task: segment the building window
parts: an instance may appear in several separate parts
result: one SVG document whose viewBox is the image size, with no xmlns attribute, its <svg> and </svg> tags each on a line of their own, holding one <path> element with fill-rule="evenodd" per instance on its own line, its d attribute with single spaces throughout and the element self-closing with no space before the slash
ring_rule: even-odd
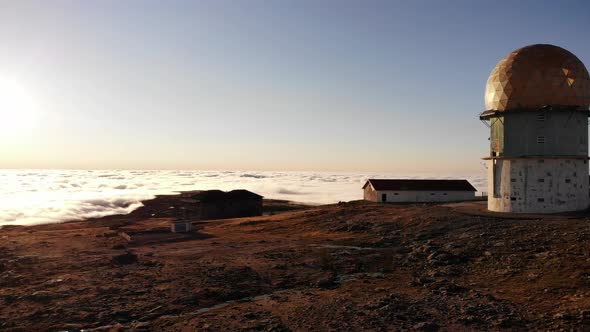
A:
<svg viewBox="0 0 590 332">
<path fill-rule="evenodd" d="M 518 199 L 515 197 L 511 197 L 511 201 L 515 201 Z"/>
<path fill-rule="evenodd" d="M 387 194 L 383 193 L 381 199 L 382 197 L 382 202 L 386 202 L 387 200 Z"/>
<path fill-rule="evenodd" d="M 399 193 L 394 193 L 394 195 L 399 195 Z"/>
<path fill-rule="evenodd" d="M 444 193 L 442 194 L 446 196 L 447 194 L 448 193 Z"/>
<path fill-rule="evenodd" d="M 512 183 L 516 182 L 516 179 L 515 178 L 511 178 L 511 182 L 514 182 Z"/>
<path fill-rule="evenodd" d="M 544 179 L 543 178 L 539 178 L 538 181 L 539 182 L 543 183 L 544 181 Z"/>
<path fill-rule="evenodd" d="M 537 136 L 537 143 L 540 144 L 544 144 L 545 142 L 545 137 L 543 136 Z"/>
<path fill-rule="evenodd" d="M 544 198 L 538 198 L 538 202 L 544 202 Z"/>
<path fill-rule="evenodd" d="M 537 121 L 545 121 L 545 113 L 538 113 L 537 116 Z"/>
<path fill-rule="evenodd" d="M 430 193 L 431 196 L 436 194 L 434 193 Z"/>
<path fill-rule="evenodd" d="M 572 181 L 569 179 L 565 179 L 565 183 L 569 183 Z"/>
</svg>

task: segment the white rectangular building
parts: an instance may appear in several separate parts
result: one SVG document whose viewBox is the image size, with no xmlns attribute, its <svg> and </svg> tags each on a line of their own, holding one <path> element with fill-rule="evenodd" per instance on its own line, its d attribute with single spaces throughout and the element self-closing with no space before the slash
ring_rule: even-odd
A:
<svg viewBox="0 0 590 332">
<path fill-rule="evenodd" d="M 457 201 L 474 200 L 476 189 L 466 180 L 433 180 L 411 179 L 369 179 L 363 187 L 364 195 L 364 200 L 376 202 L 448 202 Z"/>
</svg>

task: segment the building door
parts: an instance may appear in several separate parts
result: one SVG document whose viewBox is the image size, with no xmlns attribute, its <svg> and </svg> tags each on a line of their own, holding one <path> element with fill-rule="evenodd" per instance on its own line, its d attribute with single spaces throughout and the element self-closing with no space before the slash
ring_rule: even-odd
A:
<svg viewBox="0 0 590 332">
<path fill-rule="evenodd" d="M 387 200 L 387 194 L 383 193 L 381 198 L 382 200 L 382 202 L 386 202 Z"/>
<path fill-rule="evenodd" d="M 502 167 L 503 163 L 501 161 L 499 164 L 497 159 L 493 159 L 492 179 L 493 191 L 493 197 L 496 198 L 500 198 L 501 196 L 501 183 Z"/>
</svg>

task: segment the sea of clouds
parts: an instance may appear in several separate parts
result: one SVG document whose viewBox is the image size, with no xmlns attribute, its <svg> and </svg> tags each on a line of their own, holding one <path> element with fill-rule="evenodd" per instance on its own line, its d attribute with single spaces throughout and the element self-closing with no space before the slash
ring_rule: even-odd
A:
<svg viewBox="0 0 590 332">
<path fill-rule="evenodd" d="M 411 175 L 380 173 L 278 172 L 214 171 L 116 170 L 0 170 L 0 225 L 28 225 L 69 221 L 129 212 L 141 206 L 141 201 L 153 197 L 158 194 L 171 194 L 179 191 L 209 189 L 229 190 L 234 189 L 248 189 L 269 198 L 283 199 L 309 203 L 331 203 L 361 199 L 363 194 L 361 188 L 367 178 L 467 178 L 478 190 L 485 191 L 487 181 L 484 174 L 469 176 L 453 176 L 437 174 L 429 174 Z"/>
</svg>

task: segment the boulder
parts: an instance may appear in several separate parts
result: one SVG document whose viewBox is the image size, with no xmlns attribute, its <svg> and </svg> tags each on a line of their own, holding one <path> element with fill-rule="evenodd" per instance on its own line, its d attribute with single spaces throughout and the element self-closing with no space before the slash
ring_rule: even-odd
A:
<svg viewBox="0 0 590 332">
<path fill-rule="evenodd" d="M 118 265 L 128 265 L 137 263 L 138 259 L 137 255 L 131 252 L 126 252 L 125 254 L 117 255 L 112 258 L 112 262 Z"/>
</svg>

